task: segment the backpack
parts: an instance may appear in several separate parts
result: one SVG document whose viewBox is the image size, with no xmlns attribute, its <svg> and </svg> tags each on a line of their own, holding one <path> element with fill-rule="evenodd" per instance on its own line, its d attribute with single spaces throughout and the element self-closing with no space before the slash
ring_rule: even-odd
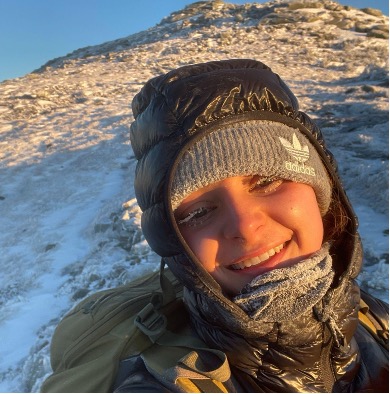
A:
<svg viewBox="0 0 390 394">
<path fill-rule="evenodd" d="M 191 335 L 188 316 L 182 300 L 183 287 L 168 269 L 159 272 L 151 273 L 120 287 L 98 292 L 86 298 L 65 316 L 55 330 L 51 344 L 51 362 L 53 373 L 43 382 L 41 392 L 110 392 L 118 372 L 120 361 L 132 356 L 142 355 L 147 368 L 182 390 L 190 392 L 228 392 L 222 383 L 230 379 L 230 371 L 226 355 L 218 350 L 210 349 L 199 339 Z M 179 360 L 181 368 L 177 367 Z"/>
<path fill-rule="evenodd" d="M 51 361 L 53 372 L 43 383 L 42 392 L 109 392 L 112 388 L 119 369 L 120 361 L 132 356 L 141 355 L 149 371 L 153 371 L 155 376 L 162 376 L 164 381 L 183 392 L 228 392 L 225 383 L 230 379 L 231 375 L 226 355 L 222 352 L 208 347 L 190 332 L 189 317 L 182 301 L 183 287 L 169 270 L 165 269 L 154 273 L 148 274 L 124 286 L 99 292 L 87 297 L 65 316 L 56 329 L 51 344 Z M 371 313 L 370 308 L 377 309 L 368 295 L 362 292 L 359 315 L 359 321 L 381 345 L 388 349 L 388 331 L 376 316 Z"/>
</svg>

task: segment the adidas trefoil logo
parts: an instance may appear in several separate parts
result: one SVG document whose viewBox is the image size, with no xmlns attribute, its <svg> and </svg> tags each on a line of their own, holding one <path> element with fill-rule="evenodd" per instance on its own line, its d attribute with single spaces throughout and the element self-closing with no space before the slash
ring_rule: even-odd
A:
<svg viewBox="0 0 390 394">
<path fill-rule="evenodd" d="M 293 135 L 292 144 L 287 140 L 285 138 L 279 137 L 279 141 L 280 140 L 282 144 L 294 159 L 300 163 L 302 163 L 306 162 L 309 158 L 309 149 L 307 145 L 306 146 L 302 146 L 295 133 Z"/>
<path fill-rule="evenodd" d="M 289 154 L 295 159 L 295 164 L 289 161 L 285 161 L 285 166 L 287 170 L 312 176 L 315 176 L 315 169 L 312 167 L 304 164 L 310 157 L 309 149 L 308 145 L 302 146 L 295 133 L 294 133 L 292 137 L 292 143 L 283 137 L 279 137 L 280 141 Z"/>
</svg>

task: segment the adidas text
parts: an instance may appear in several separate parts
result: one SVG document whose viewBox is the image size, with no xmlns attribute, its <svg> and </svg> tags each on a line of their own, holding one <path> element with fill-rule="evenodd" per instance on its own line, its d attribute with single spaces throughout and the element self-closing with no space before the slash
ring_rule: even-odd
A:
<svg viewBox="0 0 390 394">
<path fill-rule="evenodd" d="M 297 162 L 295 163 L 289 162 L 291 161 L 286 161 L 285 164 L 286 169 L 290 171 L 293 171 L 297 173 L 300 173 L 308 175 L 315 177 L 316 176 L 314 168 L 310 166 L 306 166 Z"/>
</svg>

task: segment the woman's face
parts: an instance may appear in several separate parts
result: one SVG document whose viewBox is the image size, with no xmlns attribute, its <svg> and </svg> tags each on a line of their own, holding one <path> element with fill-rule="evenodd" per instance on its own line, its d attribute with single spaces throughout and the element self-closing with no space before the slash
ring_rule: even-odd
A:
<svg viewBox="0 0 390 394">
<path fill-rule="evenodd" d="M 323 237 L 323 223 L 313 189 L 308 185 L 282 180 L 269 180 L 256 176 L 238 176 L 225 179 L 198 190 L 188 196 L 175 211 L 175 217 L 181 233 L 187 243 L 204 267 L 228 295 L 237 295 L 244 286 L 257 276 L 273 269 L 290 266 L 307 257 L 321 248 Z"/>
</svg>

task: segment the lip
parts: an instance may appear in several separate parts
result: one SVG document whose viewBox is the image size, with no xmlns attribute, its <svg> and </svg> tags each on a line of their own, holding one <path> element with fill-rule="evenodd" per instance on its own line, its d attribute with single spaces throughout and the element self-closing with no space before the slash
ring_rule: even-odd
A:
<svg viewBox="0 0 390 394">
<path fill-rule="evenodd" d="M 284 255 L 286 251 L 287 242 L 284 242 L 271 247 L 265 251 L 263 249 L 260 251 L 254 252 L 244 256 L 232 263 L 228 268 L 232 271 L 236 273 L 248 273 L 254 271 L 267 271 L 277 266 L 279 262 L 283 260 Z"/>
</svg>

